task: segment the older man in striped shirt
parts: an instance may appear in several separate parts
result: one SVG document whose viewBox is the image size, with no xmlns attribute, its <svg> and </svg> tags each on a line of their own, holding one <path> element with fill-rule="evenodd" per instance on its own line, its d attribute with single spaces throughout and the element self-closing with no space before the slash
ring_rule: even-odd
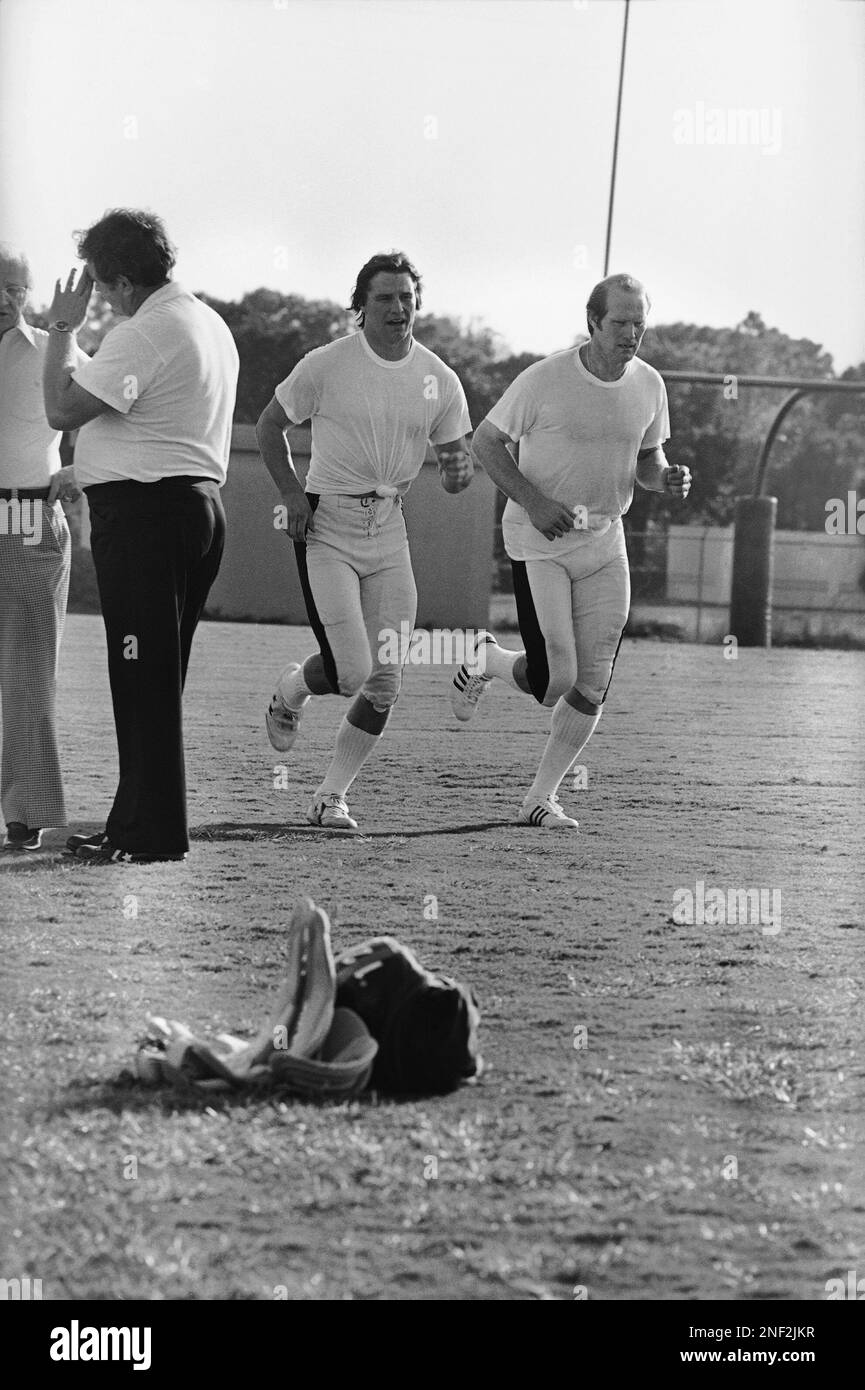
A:
<svg viewBox="0 0 865 1390">
<path fill-rule="evenodd" d="M 78 494 L 72 469 L 60 467 L 60 432 L 48 424 L 43 403 L 42 370 L 48 334 L 29 325 L 22 315 L 32 281 L 26 256 L 12 247 L 0 244 L 0 694 L 2 698 L 2 769 L 0 773 L 0 803 L 6 827 L 3 849 L 35 850 L 40 847 L 43 827 L 66 825 L 66 813 L 55 726 L 55 693 L 59 648 L 65 618 L 70 570 L 71 540 L 59 498 L 73 500 Z M 80 351 L 81 364 L 90 360 Z"/>
</svg>

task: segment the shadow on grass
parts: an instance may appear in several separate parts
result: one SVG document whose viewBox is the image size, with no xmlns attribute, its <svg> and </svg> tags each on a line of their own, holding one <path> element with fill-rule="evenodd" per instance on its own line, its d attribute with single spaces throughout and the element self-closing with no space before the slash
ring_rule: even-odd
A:
<svg viewBox="0 0 865 1390">
<path fill-rule="evenodd" d="M 273 842 L 301 840 L 345 840 L 363 842 L 446 836 L 464 836 L 489 830 L 516 829 L 535 830 L 519 821 L 507 818 L 424 829 L 406 829 L 365 832 L 326 830 L 307 824 L 223 822 L 189 828 L 190 842 Z M 0 873 L 33 873 L 46 867 L 69 866 L 89 869 L 66 850 L 66 838 L 73 833 L 96 833 L 90 825 L 79 831 L 70 826 L 64 829 L 60 838 L 44 842 L 41 850 L 33 852 L 9 851 L 0 853 Z M 124 864 L 111 867 L 128 868 Z"/>
<path fill-rule="evenodd" d="M 167 1118 L 178 1113 L 203 1113 L 209 1111 L 255 1110 L 270 1109 L 281 1112 L 298 1105 L 334 1110 L 363 1106 L 366 1110 L 448 1098 L 436 1096 L 380 1096 L 376 1091 L 366 1090 L 353 1097 L 300 1096 L 283 1087 L 239 1088 L 233 1091 L 201 1091 L 193 1083 L 155 1086 L 143 1084 L 126 1069 L 113 1078 L 83 1078 L 71 1081 L 57 1100 L 35 1105 L 31 1110 L 31 1118 L 46 1121 L 91 1111 L 106 1110 L 113 1113 L 160 1115 Z"/>
<path fill-rule="evenodd" d="M 343 839 L 359 841 L 418 838 L 445 835 L 464 835 L 492 829 L 522 828 L 522 823 L 509 819 L 478 821 L 467 824 L 437 827 L 432 829 L 396 830 L 363 832 L 326 830 L 306 824 L 224 822 L 189 828 L 190 839 L 194 841 L 247 841 L 293 839 Z"/>
<path fill-rule="evenodd" d="M 59 865 L 72 865 L 76 863 L 75 859 L 63 846 L 45 847 L 41 851 L 30 853 L 7 853 L 0 857 L 0 875 L 9 874 L 32 874 L 46 868 L 53 868 Z"/>
<path fill-rule="evenodd" d="M 66 841 L 73 834 L 93 835 L 104 828 L 104 823 L 95 825 L 91 822 L 73 822 L 64 827 L 45 830 L 41 848 L 35 851 L 13 850 L 0 850 L 0 873 L 33 871 L 60 863 L 74 864 L 74 857 L 66 850 Z"/>
</svg>

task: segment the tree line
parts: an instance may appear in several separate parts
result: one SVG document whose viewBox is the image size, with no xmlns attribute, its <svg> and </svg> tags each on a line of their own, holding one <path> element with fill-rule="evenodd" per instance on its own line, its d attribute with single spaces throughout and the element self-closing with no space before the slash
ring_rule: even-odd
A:
<svg viewBox="0 0 865 1390">
<path fill-rule="evenodd" d="M 688 370 L 718 373 L 728 378 L 727 388 L 669 383 L 672 436 L 666 450 L 670 462 L 688 464 L 695 478 L 687 510 L 687 521 L 722 525 L 732 523 L 736 496 L 750 492 L 754 468 L 771 421 L 785 398 L 784 391 L 738 387 L 737 378 L 748 374 L 834 379 L 832 357 L 809 338 L 796 339 L 766 324 L 758 313 L 751 312 L 732 329 L 681 323 L 663 324 L 647 330 L 640 355 L 659 370 Z M 827 500 L 865 485 L 865 449 L 862 444 L 865 397 L 830 393 L 803 398 L 790 413 L 775 444 L 765 490 L 779 498 L 777 526 L 797 530 L 824 530 Z M 353 331 L 352 313 L 336 303 L 260 288 L 232 302 L 199 293 L 226 321 L 238 346 L 241 363 L 235 421 L 254 423 L 272 396 L 274 388 L 308 351 Z M 414 335 L 456 371 L 465 389 L 473 427 L 479 423 L 518 373 L 540 357 L 532 353 L 511 354 L 497 333 L 483 323 L 464 324 L 452 317 L 420 313 Z M 637 489 L 626 523 L 632 533 L 665 526 L 669 517 L 681 513 L 669 499 Z M 93 352 L 113 322 L 107 306 L 95 300 L 79 340 L 86 351 Z M 839 380 L 865 380 L 864 363 L 841 374 Z M 33 322 L 43 325 L 45 314 L 33 314 Z"/>
</svg>

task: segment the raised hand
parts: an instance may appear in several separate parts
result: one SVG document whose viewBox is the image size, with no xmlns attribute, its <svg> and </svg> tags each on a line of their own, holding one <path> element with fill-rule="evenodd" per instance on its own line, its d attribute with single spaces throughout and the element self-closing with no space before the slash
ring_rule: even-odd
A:
<svg viewBox="0 0 865 1390">
<path fill-rule="evenodd" d="M 71 269 L 65 287 L 61 285 L 61 279 L 56 280 L 53 300 L 49 310 L 49 325 L 59 321 L 67 323 L 72 331 L 77 331 L 84 325 L 88 306 L 94 284 L 93 278 L 85 268 L 81 273 L 76 287 L 75 283 L 76 270 Z"/>
</svg>

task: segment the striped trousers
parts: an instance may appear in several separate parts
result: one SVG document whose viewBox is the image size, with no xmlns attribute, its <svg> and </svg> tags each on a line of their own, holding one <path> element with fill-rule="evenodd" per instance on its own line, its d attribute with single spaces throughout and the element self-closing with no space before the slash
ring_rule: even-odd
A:
<svg viewBox="0 0 865 1390">
<path fill-rule="evenodd" d="M 29 509 L 27 528 L 10 524 L 14 513 L 0 502 L 0 691 L 2 711 L 2 767 L 0 771 L 0 805 L 5 823 L 22 822 L 31 829 L 65 825 L 67 821 L 55 725 L 55 694 L 60 642 L 65 619 L 71 560 L 71 539 L 62 507 L 37 500 L 22 500 L 20 507 Z"/>
</svg>

